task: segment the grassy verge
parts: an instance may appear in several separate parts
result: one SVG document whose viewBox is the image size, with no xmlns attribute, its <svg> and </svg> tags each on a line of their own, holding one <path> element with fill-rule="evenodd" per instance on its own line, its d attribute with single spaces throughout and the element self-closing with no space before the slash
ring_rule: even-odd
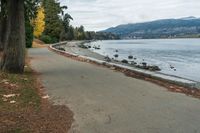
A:
<svg viewBox="0 0 200 133">
<path fill-rule="evenodd" d="M 0 71 L 0 133 L 41 133 L 39 132 L 65 133 L 70 127 L 73 120 L 73 116 L 71 111 L 67 107 L 63 106 L 53 105 L 48 102 L 48 100 L 43 97 L 42 98 L 41 87 L 37 79 L 37 75 L 31 68 L 27 66 L 24 74 L 8 74 Z"/>
</svg>

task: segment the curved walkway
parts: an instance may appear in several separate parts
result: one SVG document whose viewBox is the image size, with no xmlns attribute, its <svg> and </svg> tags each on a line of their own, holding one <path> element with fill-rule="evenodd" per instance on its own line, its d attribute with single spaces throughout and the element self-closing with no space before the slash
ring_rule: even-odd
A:
<svg viewBox="0 0 200 133">
<path fill-rule="evenodd" d="M 180 94 L 169 92 L 164 88 L 148 82 L 124 76 L 123 74 L 109 69 L 100 67 L 86 63 L 77 61 L 61 56 L 49 51 L 47 48 L 41 48 L 37 49 L 29 49 L 29 55 L 33 58 L 31 62 L 33 68 L 41 74 L 41 78 L 44 85 L 47 89 L 47 92 L 50 96 L 51 100 L 57 104 L 66 104 L 74 113 L 75 122 L 74 123 L 71 132 L 74 133 L 171 133 L 200 133 L 200 100 Z"/>
</svg>

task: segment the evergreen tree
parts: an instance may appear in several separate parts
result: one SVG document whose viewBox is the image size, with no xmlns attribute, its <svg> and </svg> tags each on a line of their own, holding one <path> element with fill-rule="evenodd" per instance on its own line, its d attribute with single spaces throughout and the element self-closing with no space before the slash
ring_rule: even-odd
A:
<svg viewBox="0 0 200 133">
<path fill-rule="evenodd" d="M 52 42 L 52 43 L 57 42 L 59 41 L 60 37 L 60 33 L 61 33 L 63 28 L 62 21 L 62 20 L 59 14 L 63 13 L 62 12 L 62 8 L 60 7 L 60 3 L 54 0 L 43 0 L 43 4 L 42 4 L 44 8 L 45 16 L 45 28 L 43 34 L 50 37 Z"/>
</svg>

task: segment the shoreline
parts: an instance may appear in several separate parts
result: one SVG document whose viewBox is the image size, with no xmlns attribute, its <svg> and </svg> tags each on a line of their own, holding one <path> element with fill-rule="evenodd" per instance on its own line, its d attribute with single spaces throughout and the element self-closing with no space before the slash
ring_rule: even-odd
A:
<svg viewBox="0 0 200 133">
<path fill-rule="evenodd" d="M 63 42 L 55 44 L 49 46 L 49 50 L 53 51 L 57 53 L 67 57 L 78 61 L 90 63 L 95 65 L 109 68 L 115 71 L 121 72 L 125 74 L 127 76 L 152 82 L 159 85 L 164 87 L 173 92 L 184 93 L 184 94 L 194 96 L 192 97 L 200 98 L 200 92 L 199 83 L 194 81 L 170 75 L 163 74 L 158 72 L 153 72 L 132 67 L 124 65 L 123 63 L 110 62 L 106 62 L 104 59 L 105 57 L 89 50 L 87 49 L 80 48 L 76 45 L 87 43 L 89 42 L 87 41 L 74 41 L 70 42 Z M 58 50 L 60 48 L 64 48 L 65 50 L 62 49 Z"/>
</svg>

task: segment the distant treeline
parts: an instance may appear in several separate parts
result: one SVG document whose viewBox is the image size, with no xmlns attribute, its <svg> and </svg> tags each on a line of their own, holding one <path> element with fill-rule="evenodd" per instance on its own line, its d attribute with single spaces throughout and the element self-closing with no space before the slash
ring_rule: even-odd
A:
<svg viewBox="0 0 200 133">
<path fill-rule="evenodd" d="M 200 36 L 200 18 L 190 17 L 186 18 L 176 19 L 166 19 L 158 20 L 150 22 L 138 23 L 134 24 L 130 24 L 120 25 L 116 27 L 110 28 L 104 31 L 105 32 L 111 32 L 111 33 L 119 35 L 121 39 L 143 39 L 162 38 L 199 38 Z"/>
<path fill-rule="evenodd" d="M 74 26 L 70 25 L 70 21 L 74 21 L 71 15 L 66 12 L 67 8 L 67 6 L 61 6 L 59 2 L 56 0 L 42 0 L 41 5 L 38 9 L 37 16 L 34 21 L 34 35 L 37 39 L 38 38 L 46 43 L 55 43 L 60 41 L 75 40 L 102 40 L 115 39 L 119 39 L 119 36 L 115 35 L 111 33 L 96 32 L 90 31 L 85 31 L 84 26 L 76 27 L 72 27 Z"/>
</svg>

